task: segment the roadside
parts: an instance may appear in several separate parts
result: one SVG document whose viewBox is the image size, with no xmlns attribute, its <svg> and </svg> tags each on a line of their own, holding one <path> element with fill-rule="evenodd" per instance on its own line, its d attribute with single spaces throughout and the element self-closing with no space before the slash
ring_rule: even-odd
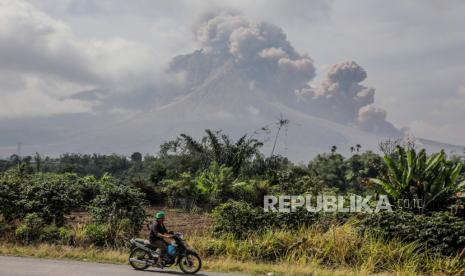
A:
<svg viewBox="0 0 465 276">
<path fill-rule="evenodd" d="M 137 271 L 128 266 L 121 265 L 83 262 L 64 260 L 59 260 L 41 259 L 26 257 L 14 257 L 0 256 L 0 275 L 17 276 L 61 276 L 63 275 L 72 276 L 128 276 L 147 275 L 147 273 Z M 183 273 L 173 270 L 149 269 L 145 271 L 152 272 L 149 274 L 155 276 L 168 275 L 183 275 Z M 203 276 L 232 276 L 233 274 L 207 272 L 201 272 L 196 275 Z"/>
<path fill-rule="evenodd" d="M 30 258 L 21 258 L 17 260 L 35 260 L 29 257 L 58 260 L 71 260 L 80 262 L 73 262 L 75 269 L 79 272 L 81 266 L 87 268 L 89 263 L 114 264 L 127 264 L 127 259 L 128 253 L 123 250 L 114 250 L 102 249 L 93 247 L 85 248 L 43 244 L 35 246 L 26 246 L 7 244 L 0 244 L 0 264 L 0 276 L 6 275 L 11 276 L 22 275 L 20 276 L 39 275 L 44 275 L 51 276 L 55 274 L 27 274 L 27 271 L 22 274 L 11 274 L 13 267 L 8 268 L 10 264 L 4 265 L 5 260 L 16 260 L 15 257 L 4 257 L 7 256 L 21 256 Z M 240 262 L 235 260 L 224 258 L 226 259 L 211 259 L 203 260 L 204 265 L 201 272 L 215 272 L 215 273 L 205 275 L 217 275 L 216 272 L 251 275 L 328 275 L 369 275 L 361 271 L 357 271 L 341 269 L 334 270 L 321 268 L 317 265 L 292 265 L 284 263 L 272 264 L 248 262 Z M 134 271 L 128 264 L 127 266 L 115 266 L 125 270 L 126 276 L 129 271 Z M 107 275 L 105 274 L 84 274 L 84 272 L 75 275 Z M 18 269 L 22 270 L 22 265 L 20 261 Z M 66 273 L 56 274 L 58 275 L 73 275 Z M 46 271 L 54 271 L 52 266 Z M 117 276 L 120 274 L 107 274 L 113 276 Z M 72 267 L 67 267 L 70 272 Z M 24 264 L 25 268 L 28 264 Z M 7 270 L 8 274 L 5 274 Z M 19 271 L 13 273 L 19 273 Z"/>
</svg>

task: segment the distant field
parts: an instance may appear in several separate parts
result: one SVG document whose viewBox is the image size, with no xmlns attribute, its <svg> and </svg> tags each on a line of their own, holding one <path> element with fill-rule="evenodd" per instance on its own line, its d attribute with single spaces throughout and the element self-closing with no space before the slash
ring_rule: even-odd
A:
<svg viewBox="0 0 465 276">
<path fill-rule="evenodd" d="M 202 212 L 201 213 L 195 212 L 191 212 L 184 210 L 171 208 L 160 206 L 153 206 L 146 209 L 148 216 L 145 224 L 151 224 L 153 221 L 153 217 L 154 213 L 163 210 L 166 214 L 166 225 L 169 231 L 181 232 L 189 236 L 205 234 L 208 230 L 211 224 L 211 219 L 208 213 Z M 89 214 L 86 212 L 73 212 L 69 217 L 68 223 L 71 225 L 81 224 L 85 224 L 89 223 L 91 219 Z M 148 237 L 149 232 L 147 227 L 143 227 L 139 235 L 141 237 Z"/>
</svg>

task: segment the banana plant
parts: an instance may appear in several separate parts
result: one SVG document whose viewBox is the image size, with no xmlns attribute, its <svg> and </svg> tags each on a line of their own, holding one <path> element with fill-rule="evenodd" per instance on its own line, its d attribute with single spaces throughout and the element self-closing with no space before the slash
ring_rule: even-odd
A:
<svg viewBox="0 0 465 276">
<path fill-rule="evenodd" d="M 465 181 L 459 183 L 458 178 L 462 170 L 462 163 L 453 164 L 447 160 L 444 150 L 428 157 L 424 148 L 417 153 L 415 149 L 411 148 L 405 148 L 398 146 L 393 154 L 383 156 L 388 169 L 387 173 L 380 178 L 375 178 L 371 179 L 372 182 L 381 186 L 384 191 L 394 200 L 405 200 L 421 202 L 420 212 L 440 210 L 451 206 L 454 202 L 458 193 L 463 191 L 465 186 Z"/>
</svg>

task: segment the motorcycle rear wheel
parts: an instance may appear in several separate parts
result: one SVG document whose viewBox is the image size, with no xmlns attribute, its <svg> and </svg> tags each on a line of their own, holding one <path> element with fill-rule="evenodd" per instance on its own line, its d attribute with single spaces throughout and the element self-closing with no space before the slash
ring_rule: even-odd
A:
<svg viewBox="0 0 465 276">
<path fill-rule="evenodd" d="M 198 272 L 201 268 L 202 264 L 200 257 L 196 254 L 189 253 L 186 255 L 181 257 L 179 261 L 179 266 L 182 271 L 187 274 L 194 274 Z"/>
<path fill-rule="evenodd" d="M 150 260 L 150 256 L 149 253 L 139 248 L 135 248 L 135 249 L 131 251 L 129 258 L 129 262 L 132 267 L 137 270 L 144 270 L 148 268 L 149 266 L 150 265 L 146 263 Z M 131 261 L 132 258 L 147 262 L 144 264 Z"/>
</svg>

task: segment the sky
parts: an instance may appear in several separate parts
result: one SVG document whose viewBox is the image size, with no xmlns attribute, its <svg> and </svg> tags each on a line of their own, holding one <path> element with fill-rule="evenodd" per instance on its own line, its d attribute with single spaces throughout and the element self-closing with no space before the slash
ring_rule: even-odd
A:
<svg viewBox="0 0 465 276">
<path fill-rule="evenodd" d="M 324 79 L 331 65 L 353 59 L 367 71 L 367 77 L 362 84 L 376 89 L 375 105 L 387 111 L 387 120 L 399 128 L 406 128 L 416 136 L 461 145 L 465 144 L 465 50 L 465 2 L 458 0 L 443 1 L 439 0 L 384 1 L 362 0 L 345 1 L 341 0 L 289 1 L 267 0 L 245 1 L 181 0 L 165 1 L 143 0 L 29 0 L 0 0 L 0 130 L 13 129 L 16 122 L 21 122 L 21 126 L 35 125 L 37 121 L 60 128 L 60 118 L 68 116 L 84 116 L 101 112 L 118 116 L 129 116 L 142 110 L 151 108 L 164 98 L 164 87 L 177 87 L 183 76 L 167 73 L 168 64 L 174 56 L 189 53 L 202 46 L 193 29 L 208 14 L 226 11 L 241 14 L 252 21 L 265 21 L 280 27 L 296 50 L 312 59 L 316 70 L 315 77 L 309 85 L 316 85 Z M 46 139 L 46 134 L 35 131 L 38 140 Z M 99 91 L 86 98 L 85 91 Z"/>
</svg>

